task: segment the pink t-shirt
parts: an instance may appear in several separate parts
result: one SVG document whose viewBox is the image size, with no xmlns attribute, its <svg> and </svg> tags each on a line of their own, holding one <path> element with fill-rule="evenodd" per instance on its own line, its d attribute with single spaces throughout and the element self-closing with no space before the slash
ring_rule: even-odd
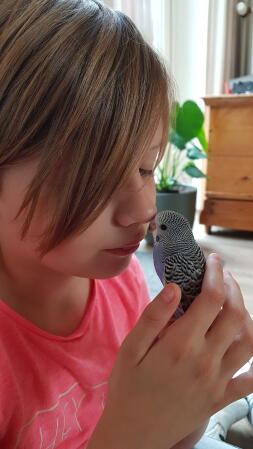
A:
<svg viewBox="0 0 253 449">
<path fill-rule="evenodd" d="M 107 393 L 108 380 L 120 345 L 150 300 L 141 268 L 134 255 L 126 270 L 114 278 L 94 281 L 87 307 L 80 326 L 68 337 L 58 337 L 41 330 L 19 315 L 1 301 L 0 302 L 0 449 L 84 449 L 103 411 Z"/>
</svg>

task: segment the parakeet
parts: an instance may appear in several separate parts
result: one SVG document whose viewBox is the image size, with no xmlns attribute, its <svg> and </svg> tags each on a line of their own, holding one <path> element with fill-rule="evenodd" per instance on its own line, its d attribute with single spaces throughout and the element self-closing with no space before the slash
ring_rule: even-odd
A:
<svg viewBox="0 0 253 449">
<path fill-rule="evenodd" d="M 173 282 L 179 285 L 182 291 L 182 296 L 179 307 L 175 313 L 173 319 L 177 318 L 183 314 L 198 294 L 200 293 L 206 265 L 205 257 L 201 249 L 195 240 L 190 225 L 184 216 L 172 210 L 168 210 L 157 213 L 153 226 L 154 247 L 153 254 L 154 265 L 157 273 L 164 286 L 167 283 Z"/>
</svg>

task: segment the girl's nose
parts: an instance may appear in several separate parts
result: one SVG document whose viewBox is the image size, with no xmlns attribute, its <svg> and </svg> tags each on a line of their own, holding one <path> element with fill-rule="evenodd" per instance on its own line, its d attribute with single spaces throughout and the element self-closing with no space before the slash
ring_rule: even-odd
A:
<svg viewBox="0 0 253 449">
<path fill-rule="evenodd" d="M 155 189 L 149 189 L 144 187 L 142 190 L 136 191 L 123 202 L 121 204 L 118 210 L 117 215 L 117 222 L 122 226 L 127 227 L 134 224 L 139 224 L 145 225 L 153 221 L 155 216 L 157 212 L 156 205 L 156 198 Z"/>
</svg>

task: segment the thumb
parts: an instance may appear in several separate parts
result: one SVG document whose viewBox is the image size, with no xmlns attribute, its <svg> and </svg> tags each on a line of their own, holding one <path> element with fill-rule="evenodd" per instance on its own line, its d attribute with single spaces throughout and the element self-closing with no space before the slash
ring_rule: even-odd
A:
<svg viewBox="0 0 253 449">
<path fill-rule="evenodd" d="M 122 348 L 125 355 L 133 361 L 137 363 L 142 359 L 158 337 L 159 334 L 168 323 L 176 310 L 181 298 L 181 289 L 177 284 L 171 283 L 166 285 L 156 297 L 145 309 L 134 328 L 129 334 L 123 343 Z"/>
</svg>

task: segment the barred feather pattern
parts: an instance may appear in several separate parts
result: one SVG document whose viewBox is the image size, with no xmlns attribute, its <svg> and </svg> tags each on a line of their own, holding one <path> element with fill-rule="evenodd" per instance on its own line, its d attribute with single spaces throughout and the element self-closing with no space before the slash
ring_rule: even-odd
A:
<svg viewBox="0 0 253 449">
<path fill-rule="evenodd" d="M 154 247 L 154 262 L 157 273 L 163 273 L 161 280 L 163 284 L 173 282 L 179 285 L 182 291 L 182 298 L 179 307 L 175 314 L 175 318 L 182 315 L 200 292 L 205 271 L 206 263 L 203 252 L 195 240 L 190 226 L 187 220 L 180 214 L 176 212 L 168 210 L 169 211 L 163 211 L 157 214 L 155 222 L 156 226 L 154 233 L 155 246 L 159 244 L 159 252 Z M 159 258 L 162 260 L 157 260 Z"/>
<path fill-rule="evenodd" d="M 164 265 L 164 282 L 166 283 L 173 282 L 179 285 L 182 291 L 182 296 L 180 304 L 180 307 L 184 313 L 197 295 L 201 292 L 201 288 L 204 275 L 205 261 L 204 255 L 201 250 L 195 252 L 193 259 L 183 255 L 177 254 L 167 258 Z"/>
</svg>

